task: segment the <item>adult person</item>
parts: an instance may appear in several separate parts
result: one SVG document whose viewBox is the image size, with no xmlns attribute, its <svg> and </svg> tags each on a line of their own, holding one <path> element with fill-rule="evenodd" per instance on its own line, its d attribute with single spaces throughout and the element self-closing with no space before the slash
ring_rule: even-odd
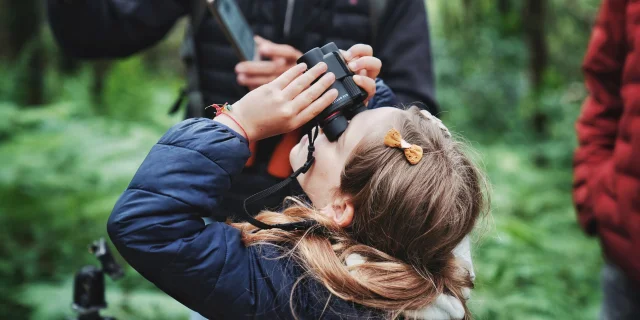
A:
<svg viewBox="0 0 640 320">
<path fill-rule="evenodd" d="M 154 45 L 162 40 L 180 17 L 191 15 L 191 25 L 185 38 L 184 54 L 188 69 L 189 80 L 187 118 L 201 116 L 205 105 L 213 104 L 234 103 L 251 89 L 267 83 L 292 66 L 301 53 L 334 41 L 340 49 L 347 49 L 358 43 L 369 43 L 385 66 L 379 75 L 396 94 L 400 103 L 422 102 L 433 115 L 438 112 L 434 94 L 434 83 L 428 23 L 424 0 L 260 0 L 237 0 L 238 5 L 256 35 L 260 54 L 266 60 L 240 63 L 222 31 L 201 0 L 90 0 L 48 0 L 48 16 L 56 41 L 71 55 L 83 58 L 119 58 L 133 55 Z M 225 196 L 223 207 L 232 212 L 239 211 L 245 198 L 280 181 L 291 173 L 288 157 L 289 152 L 300 136 L 300 131 L 284 135 L 280 135 L 251 144 L 252 157 L 247 161 L 246 168 L 236 176 L 232 186 Z M 293 191 L 284 189 L 265 203 L 270 207 L 276 206 Z"/>
<path fill-rule="evenodd" d="M 640 75 L 640 50 L 636 45 L 640 32 L 640 3 L 626 0 L 603 0 L 583 65 L 589 92 L 576 126 L 579 142 L 574 161 L 574 201 L 577 209 L 579 221 L 586 233 L 599 239 L 605 258 L 605 264 L 601 276 L 604 299 L 600 319 L 632 320 L 640 318 L 640 97 L 636 80 Z"/>
</svg>

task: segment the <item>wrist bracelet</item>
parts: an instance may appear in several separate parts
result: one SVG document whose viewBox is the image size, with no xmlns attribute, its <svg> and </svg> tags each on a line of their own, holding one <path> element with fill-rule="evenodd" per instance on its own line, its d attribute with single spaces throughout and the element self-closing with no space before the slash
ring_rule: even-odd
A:
<svg viewBox="0 0 640 320">
<path fill-rule="evenodd" d="M 232 110 L 232 105 L 225 103 L 225 104 L 221 106 L 217 104 L 213 104 L 206 107 L 205 108 L 204 112 L 206 117 L 210 118 L 212 119 L 221 114 Z"/>
<path fill-rule="evenodd" d="M 232 110 L 232 106 L 227 103 L 226 103 L 222 106 L 220 106 L 216 104 L 213 104 L 205 108 L 205 112 L 208 110 L 214 110 L 215 112 L 212 116 L 211 118 L 215 118 L 216 116 L 225 115 L 238 125 L 244 134 L 244 135 L 249 143 L 249 137 L 242 125 L 232 116 L 227 112 L 233 111 Z"/>
<path fill-rule="evenodd" d="M 244 134 L 248 143 L 249 143 L 249 137 L 246 132 L 242 125 L 233 117 L 227 113 L 223 113 L 222 115 L 224 115 L 231 119 L 234 122 L 238 125 Z"/>
</svg>

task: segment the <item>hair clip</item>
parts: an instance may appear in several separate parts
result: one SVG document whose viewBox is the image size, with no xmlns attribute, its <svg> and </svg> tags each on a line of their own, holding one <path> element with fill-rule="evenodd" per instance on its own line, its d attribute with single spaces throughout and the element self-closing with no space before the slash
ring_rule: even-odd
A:
<svg viewBox="0 0 640 320">
<path fill-rule="evenodd" d="M 400 134 L 396 129 L 392 128 L 387 133 L 384 139 L 384 144 L 389 147 L 403 149 L 406 158 L 410 164 L 414 165 L 418 163 L 422 159 L 423 153 L 423 149 L 419 146 L 414 144 L 410 144 L 403 139 Z"/>
<path fill-rule="evenodd" d="M 421 110 L 420 112 L 429 120 L 433 122 L 441 129 L 446 138 L 451 138 L 451 134 L 447 127 L 446 127 L 440 119 L 432 115 L 429 111 L 425 110 Z"/>
</svg>

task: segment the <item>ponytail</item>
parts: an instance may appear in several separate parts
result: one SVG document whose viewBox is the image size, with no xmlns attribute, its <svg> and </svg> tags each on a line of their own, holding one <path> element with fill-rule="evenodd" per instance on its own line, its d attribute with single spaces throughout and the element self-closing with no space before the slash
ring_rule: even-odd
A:
<svg viewBox="0 0 640 320">
<path fill-rule="evenodd" d="M 242 231 L 242 239 L 246 246 L 259 245 L 277 245 L 282 251 L 282 257 L 292 257 L 301 265 L 308 275 L 326 287 L 332 294 L 341 299 L 386 312 L 392 320 L 405 311 L 422 309 L 432 304 L 440 294 L 448 294 L 461 301 L 465 312 L 464 319 L 470 319 L 463 292 L 464 288 L 474 288 L 469 272 L 464 271 L 453 253 L 449 254 L 443 267 L 437 273 L 419 269 L 374 248 L 355 242 L 347 232 L 322 215 L 307 206 L 297 205 L 287 208 L 283 213 L 263 212 L 255 218 L 267 224 L 290 223 L 313 219 L 319 221 L 318 225 L 308 230 L 290 232 L 278 229 L 262 230 L 248 223 L 235 223 L 231 225 Z M 358 257 L 364 258 L 362 263 L 349 265 L 349 258 Z M 291 294 L 291 308 L 295 316 L 294 291 L 295 287 Z"/>
</svg>

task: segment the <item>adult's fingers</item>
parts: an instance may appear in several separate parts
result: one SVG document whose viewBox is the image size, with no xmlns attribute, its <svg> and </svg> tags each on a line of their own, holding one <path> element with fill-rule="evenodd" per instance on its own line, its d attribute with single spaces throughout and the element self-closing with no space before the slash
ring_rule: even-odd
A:
<svg viewBox="0 0 640 320">
<path fill-rule="evenodd" d="M 358 71 L 365 70 L 367 71 L 367 75 L 372 78 L 376 78 L 379 74 L 382 66 L 382 63 L 380 59 L 370 56 L 366 56 L 350 61 L 348 65 L 351 71 L 355 73 L 362 74 Z"/>
<path fill-rule="evenodd" d="M 279 57 L 284 58 L 288 60 L 295 60 L 299 58 L 302 54 L 301 52 L 289 45 L 275 44 L 271 42 L 269 42 L 259 45 L 258 49 L 261 56 L 270 57 Z"/>
<path fill-rule="evenodd" d="M 252 76 L 244 74 L 239 74 L 237 78 L 238 84 L 245 86 L 252 87 L 258 87 L 262 85 L 266 84 L 278 78 L 274 75 L 270 76 Z"/>
<path fill-rule="evenodd" d="M 254 36 L 254 39 L 257 45 L 259 53 L 263 56 L 270 56 L 268 57 L 278 56 L 283 57 L 289 59 L 296 59 L 300 57 L 302 53 L 293 47 L 289 45 L 283 44 L 278 44 L 271 41 L 265 39 L 259 36 Z"/>
<path fill-rule="evenodd" d="M 294 115 L 301 112 L 301 111 L 309 106 L 325 92 L 335 81 L 335 75 L 332 73 L 327 73 L 314 84 L 310 87 L 295 97 L 292 102 Z"/>
<path fill-rule="evenodd" d="M 286 71 L 272 82 L 274 86 L 278 89 L 282 89 L 288 86 L 291 82 L 297 78 L 307 69 L 307 66 L 304 62 L 293 67 Z"/>
<path fill-rule="evenodd" d="M 296 128 L 300 127 L 313 119 L 332 103 L 338 96 L 338 90 L 332 89 L 325 93 L 319 98 L 317 99 L 307 107 L 301 110 L 294 120 L 294 124 Z"/>
<path fill-rule="evenodd" d="M 372 97 L 375 95 L 376 90 L 376 86 L 375 82 L 372 78 L 358 75 L 354 75 L 353 78 L 354 82 L 360 87 L 367 92 L 367 99 L 364 101 L 367 101 Z"/>
<path fill-rule="evenodd" d="M 259 46 L 260 45 L 266 42 L 270 42 L 270 41 L 261 37 L 257 35 L 255 35 L 254 38 L 255 43 Z"/>
<path fill-rule="evenodd" d="M 243 73 L 253 75 L 267 75 L 278 74 L 284 66 L 284 60 L 275 60 L 273 61 L 244 61 L 237 64 L 235 68 L 236 73 Z"/>
<path fill-rule="evenodd" d="M 310 86 L 312 82 L 316 79 L 321 75 L 327 71 L 327 67 L 326 63 L 322 62 L 316 65 L 301 76 L 300 76 L 295 79 L 288 85 L 283 89 L 283 94 L 285 98 L 289 100 L 293 99 Z"/>
</svg>

